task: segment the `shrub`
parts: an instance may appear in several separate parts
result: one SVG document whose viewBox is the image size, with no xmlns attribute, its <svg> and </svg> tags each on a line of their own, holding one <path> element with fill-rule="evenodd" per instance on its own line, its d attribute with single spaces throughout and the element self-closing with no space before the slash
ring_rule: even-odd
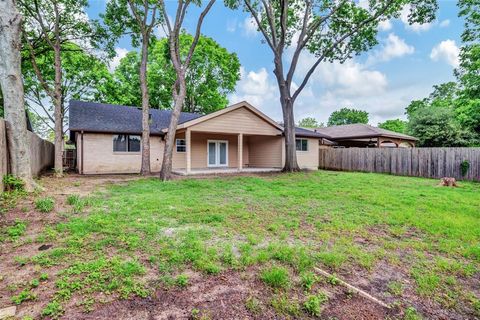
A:
<svg viewBox="0 0 480 320">
<path fill-rule="evenodd" d="M 36 209 L 40 211 L 41 212 L 46 213 L 51 212 L 54 208 L 54 201 L 52 198 L 48 197 L 44 198 L 43 198 L 36 200 L 35 205 Z"/>
<path fill-rule="evenodd" d="M 262 271 L 261 277 L 262 281 L 268 285 L 274 288 L 285 288 L 289 286 L 289 274 L 287 269 L 283 267 L 278 267 L 274 266 L 270 268 Z"/>
<path fill-rule="evenodd" d="M 470 167 L 470 164 L 468 160 L 465 160 L 460 163 L 460 167 L 461 175 L 464 176 L 467 174 Z"/>
</svg>

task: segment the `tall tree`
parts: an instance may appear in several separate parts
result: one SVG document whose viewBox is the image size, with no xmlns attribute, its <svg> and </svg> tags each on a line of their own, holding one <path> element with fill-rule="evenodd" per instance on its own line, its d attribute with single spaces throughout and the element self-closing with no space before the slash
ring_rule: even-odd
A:
<svg viewBox="0 0 480 320">
<path fill-rule="evenodd" d="M 461 36 L 463 45 L 462 44 L 460 55 L 460 66 L 455 70 L 455 74 L 459 83 L 460 88 L 459 93 L 459 102 L 456 110 L 457 116 L 462 124 L 474 131 L 480 136 L 480 13 L 480 2 L 475 0 L 462 0 L 457 3 L 460 9 L 459 16 L 465 19 L 465 28 Z"/>
<path fill-rule="evenodd" d="M 183 111 L 205 114 L 224 108 L 228 103 L 227 95 L 234 91 L 236 84 L 240 78 L 240 63 L 236 53 L 230 53 L 211 38 L 200 36 L 189 67 L 186 73 L 186 97 Z M 151 42 L 147 68 L 148 89 L 150 96 L 150 108 L 170 109 L 172 105 L 172 87 L 175 82 L 176 74 L 170 59 L 169 42 L 166 38 Z M 120 62 L 113 75 L 115 84 L 118 90 L 110 90 L 106 92 L 108 102 L 129 105 L 137 105 L 141 104 L 140 83 L 138 73 L 141 57 L 137 52 L 131 51 Z M 180 43 L 182 50 L 182 54 L 186 54 L 193 40 L 193 36 L 182 32 L 180 36 Z"/>
<path fill-rule="evenodd" d="M 52 100 L 54 107 L 55 145 L 55 154 L 54 167 L 56 176 L 63 176 L 63 156 L 64 138 L 63 131 L 64 109 L 64 97 L 62 93 L 62 45 L 69 42 L 81 43 L 86 46 L 90 45 L 97 35 L 93 24 L 88 19 L 85 13 L 85 9 L 88 5 L 88 0 L 18 0 L 19 8 L 24 15 L 25 19 L 23 27 L 24 43 L 36 75 L 37 79 L 50 99 Z M 47 51 L 53 52 L 54 77 L 53 85 L 47 81 L 38 66 L 38 56 L 43 54 Z"/>
<path fill-rule="evenodd" d="M 311 117 L 308 117 L 301 119 L 298 124 L 299 127 L 310 128 L 316 128 L 325 126 L 323 124 L 323 123 L 318 122 L 315 118 Z"/>
<path fill-rule="evenodd" d="M 369 119 L 368 116 L 368 112 L 362 110 L 352 109 L 345 107 L 341 109 L 333 112 L 329 117 L 327 125 L 329 126 L 349 124 L 357 124 L 355 123 L 367 124 Z"/>
<path fill-rule="evenodd" d="M 437 5 L 435 0 L 380 0 L 376 1 L 336 0 L 264 0 L 260 1 L 244 0 L 225 0 L 230 7 L 237 7 L 241 5 L 250 13 L 274 56 L 274 72 L 280 92 L 280 103 L 282 108 L 285 131 L 285 147 L 286 153 L 284 171 L 299 171 L 296 155 L 293 108 L 296 100 L 309 81 L 319 64 L 326 61 L 345 61 L 353 56 L 369 49 L 377 43 L 376 38 L 378 23 L 389 18 L 398 16 L 400 11 L 406 4 L 410 4 L 409 21 L 422 23 L 433 19 Z M 307 51 L 314 55 L 313 63 L 305 74 L 299 78 L 296 72 L 298 62 L 303 51 Z M 299 85 L 292 86 L 295 77 Z M 287 52 L 288 47 L 292 49 Z"/>
<path fill-rule="evenodd" d="M 384 129 L 400 133 L 406 133 L 407 126 L 408 122 L 400 119 L 394 119 L 390 120 L 386 120 L 385 122 L 381 123 L 378 124 L 378 127 Z"/>
<path fill-rule="evenodd" d="M 187 93 L 186 80 L 186 73 L 190 66 L 191 60 L 199 40 L 202 25 L 205 17 L 208 13 L 216 0 L 209 0 L 207 4 L 200 14 L 196 24 L 196 30 L 192 41 L 185 54 L 180 43 L 180 39 L 181 31 L 187 10 L 189 6 L 192 2 L 188 0 L 179 0 L 177 6 L 175 17 L 173 24 L 170 22 L 164 0 L 160 0 L 163 15 L 164 27 L 168 37 L 170 58 L 176 74 L 176 79 L 172 89 L 173 103 L 173 108 L 167 134 L 160 177 L 163 181 L 171 179 L 172 163 L 172 157 L 176 131 L 180 114 L 185 102 L 185 98 Z M 195 4 L 201 5 L 202 1 L 195 2 Z"/>
<path fill-rule="evenodd" d="M 5 118 L 8 123 L 9 139 L 9 149 L 11 168 L 13 174 L 23 180 L 27 191 L 33 191 L 36 185 L 32 177 L 30 161 L 30 147 L 25 113 L 24 100 L 24 92 L 22 80 L 21 65 L 21 30 L 22 16 L 16 7 L 14 0 L 1 0 L 0 6 L 0 85 L 3 98 Z"/>
<path fill-rule="evenodd" d="M 133 45 L 136 46 L 141 42 L 141 58 L 139 68 L 139 76 L 141 93 L 142 113 L 142 151 L 141 174 L 146 175 L 150 174 L 150 110 L 147 76 L 148 48 L 154 28 L 161 24 L 158 6 L 158 1 L 154 0 L 112 0 L 107 3 L 106 13 L 103 17 L 104 21 L 115 35 L 119 36 L 124 35 L 127 31 L 130 33 Z"/>
<path fill-rule="evenodd" d="M 114 86 L 107 65 L 101 60 L 92 54 L 84 50 L 76 44 L 67 42 L 63 44 L 61 49 L 62 75 L 61 92 L 63 99 L 63 118 L 62 131 L 65 135 L 67 121 L 68 107 L 67 101 L 71 99 L 92 101 L 99 100 L 105 100 L 103 96 L 104 92 L 111 91 Z M 50 51 L 44 51 L 36 55 L 36 63 L 35 69 L 30 58 L 28 59 L 28 52 L 25 52 L 26 57 L 23 61 L 22 66 L 22 70 L 24 82 L 26 103 L 31 114 L 34 115 L 37 122 L 37 128 L 41 128 L 43 134 L 45 130 L 45 126 L 55 132 L 55 120 L 53 107 L 49 100 L 42 84 L 38 81 L 37 74 L 35 70 L 36 67 L 42 76 L 44 81 L 49 87 L 53 87 L 55 81 L 54 52 Z"/>
<path fill-rule="evenodd" d="M 408 124 L 408 132 L 419 139 L 418 145 L 422 147 L 458 147 L 475 145 L 475 138 L 473 134 L 461 127 L 455 117 L 453 108 L 443 105 L 439 105 L 435 106 L 430 104 L 416 111 L 410 116 L 410 120 Z"/>
</svg>

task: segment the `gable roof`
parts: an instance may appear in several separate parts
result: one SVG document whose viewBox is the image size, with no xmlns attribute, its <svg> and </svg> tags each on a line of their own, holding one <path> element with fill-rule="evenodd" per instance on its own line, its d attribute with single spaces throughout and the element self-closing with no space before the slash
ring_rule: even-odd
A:
<svg viewBox="0 0 480 320">
<path fill-rule="evenodd" d="M 89 132 L 110 133 L 141 134 L 142 130 L 141 119 L 142 121 L 142 110 L 136 107 L 72 100 L 69 103 L 69 128 L 70 132 L 75 132 L 84 131 Z M 206 115 L 182 112 L 180 115 L 179 124 L 177 129 L 185 128 L 208 120 L 240 108 L 245 107 L 262 119 L 282 132 L 285 131 L 283 127 L 247 102 L 244 101 Z M 152 119 L 150 129 L 152 135 L 164 135 L 169 125 L 171 114 L 171 110 L 165 110 L 151 109 L 150 112 Z M 328 135 L 303 128 L 295 127 L 296 137 L 326 138 L 331 139 Z"/>
<path fill-rule="evenodd" d="M 76 131 L 101 132 L 110 133 L 118 133 L 141 134 L 142 130 L 142 113 L 141 109 L 134 107 L 99 103 L 71 100 L 69 104 L 69 129 L 71 132 Z M 151 109 L 150 112 L 152 119 L 150 127 L 151 134 L 158 135 L 163 135 L 162 129 L 168 127 L 171 115 L 171 110 L 165 110 Z M 178 122 L 182 123 L 202 116 L 199 114 L 182 112 Z"/>
<path fill-rule="evenodd" d="M 268 123 L 283 132 L 283 127 L 247 102 L 243 101 L 238 103 L 237 103 L 220 110 L 214 112 L 191 120 L 182 123 L 178 125 L 177 129 L 183 129 L 197 124 L 214 118 L 233 111 L 243 107 L 249 110 Z M 168 131 L 164 128 L 164 132 Z"/>
<path fill-rule="evenodd" d="M 384 137 L 400 139 L 414 141 L 418 140 L 417 138 L 404 134 L 376 127 L 371 126 L 366 124 L 350 124 L 346 125 L 342 125 L 320 128 L 315 129 L 316 132 L 325 134 L 334 140 L 349 139 L 365 138 Z"/>
</svg>

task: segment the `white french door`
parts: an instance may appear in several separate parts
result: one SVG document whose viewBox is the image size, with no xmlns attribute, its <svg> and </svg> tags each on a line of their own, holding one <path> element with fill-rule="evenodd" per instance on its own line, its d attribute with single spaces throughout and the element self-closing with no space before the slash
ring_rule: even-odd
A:
<svg viewBox="0 0 480 320">
<path fill-rule="evenodd" d="M 228 141 L 218 140 L 208 140 L 207 145 L 207 149 L 208 167 L 217 167 L 228 166 Z"/>
</svg>

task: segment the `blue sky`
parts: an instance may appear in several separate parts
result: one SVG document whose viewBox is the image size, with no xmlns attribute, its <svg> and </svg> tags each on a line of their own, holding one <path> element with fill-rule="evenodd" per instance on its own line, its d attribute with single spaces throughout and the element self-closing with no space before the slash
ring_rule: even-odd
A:
<svg viewBox="0 0 480 320">
<path fill-rule="evenodd" d="M 458 12 L 455 1 L 439 1 L 439 8 L 436 21 L 429 24 L 409 26 L 402 17 L 383 24 L 379 33 L 379 45 L 368 52 L 342 64 L 323 63 L 317 70 L 306 88 L 296 102 L 295 115 L 296 120 L 309 116 L 325 123 L 332 112 L 346 106 L 368 111 L 370 115 L 370 123 L 374 125 L 387 119 L 404 118 L 404 110 L 411 100 L 426 97 L 431 91 L 433 85 L 453 80 L 453 69 L 458 63 L 458 50 L 463 23 L 457 16 Z M 261 43 L 262 36 L 257 33 L 248 15 L 240 10 L 234 11 L 225 8 L 222 1 L 218 1 L 204 22 L 203 33 L 213 38 L 231 52 L 236 52 L 242 65 L 242 78 L 237 85 L 236 92 L 229 96 L 231 104 L 245 99 L 277 121 L 282 120 L 282 115 L 278 100 L 278 92 L 273 73 L 272 54 L 267 45 Z M 129 38 L 123 38 L 117 45 L 118 56 L 112 63 L 113 67 L 128 51 L 138 49 L 132 48 Z M 90 18 L 97 18 L 99 13 L 104 11 L 106 0 L 91 1 L 87 12 Z M 307 53 L 301 57 L 298 70 L 307 70 L 313 58 Z M 185 21 L 187 30 L 193 29 L 198 10 L 192 10 Z M 293 81 L 299 84 L 303 72 L 296 73 L 300 76 Z"/>
</svg>

